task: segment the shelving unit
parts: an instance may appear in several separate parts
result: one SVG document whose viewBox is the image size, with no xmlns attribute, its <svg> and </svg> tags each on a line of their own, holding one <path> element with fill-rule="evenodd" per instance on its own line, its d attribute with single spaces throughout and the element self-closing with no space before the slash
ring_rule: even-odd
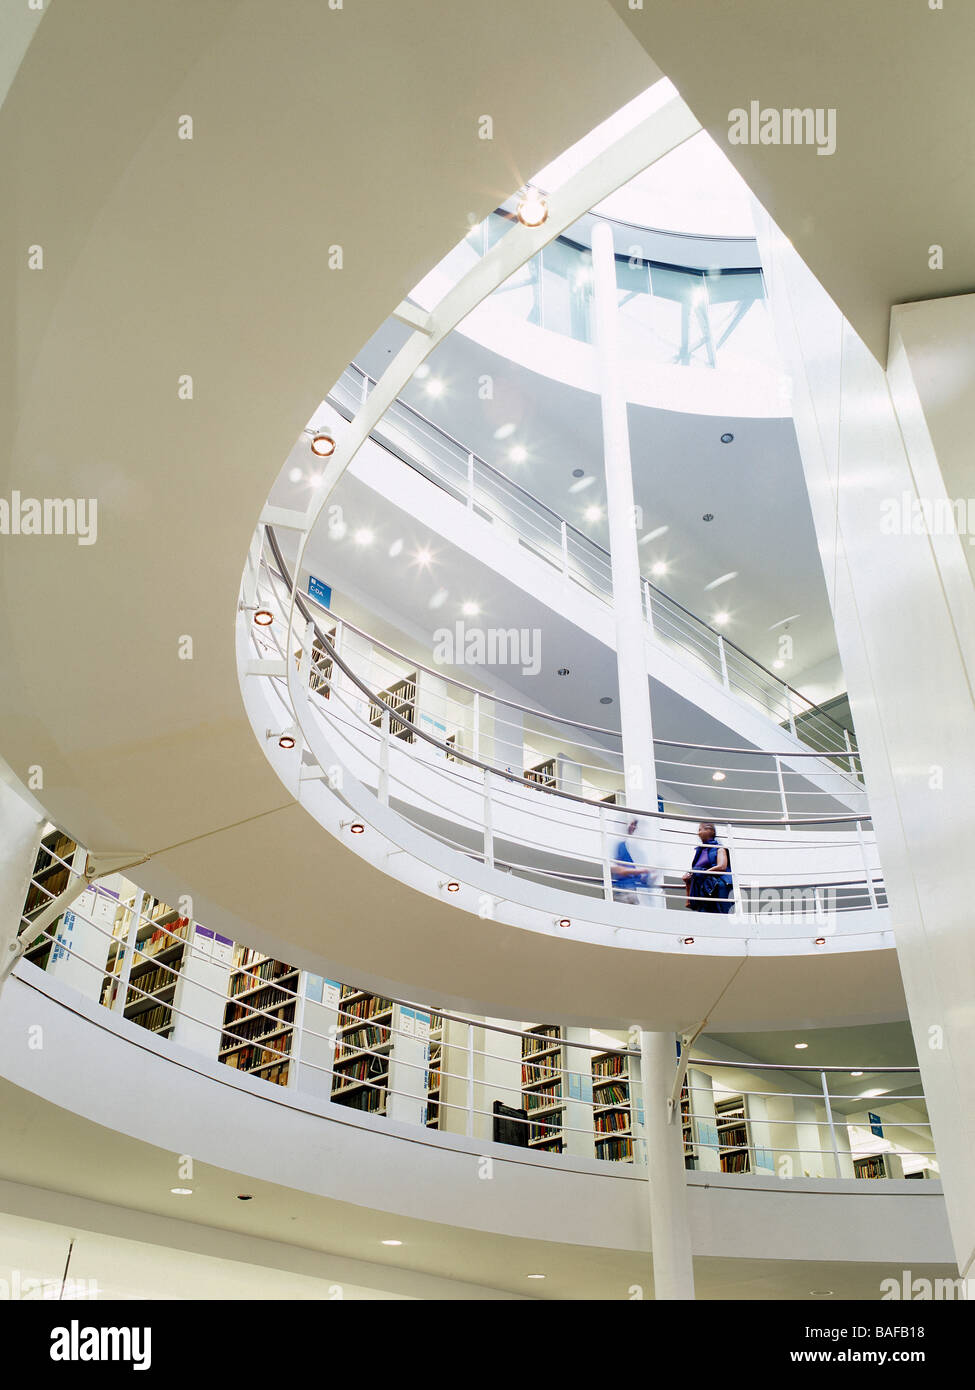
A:
<svg viewBox="0 0 975 1390">
<path fill-rule="evenodd" d="M 609 1052 L 593 1055 L 591 1063 L 595 1154 L 601 1160 L 633 1163 L 632 1096 L 629 1057 L 623 1053 Z"/>
<path fill-rule="evenodd" d="M 299 972 L 297 968 L 246 947 L 236 945 L 228 985 L 228 996 L 218 1058 L 222 1063 L 276 1084 L 287 1085 L 290 1073 Z"/>
<path fill-rule="evenodd" d="M 690 1095 L 686 1075 L 682 1086 L 680 1100 L 685 1169 L 694 1171 L 699 1163 L 699 1156 L 696 1149 L 695 1128 L 691 1118 Z"/>
<path fill-rule="evenodd" d="M 392 1001 L 343 984 L 340 995 L 336 1048 L 333 1069 L 332 1101 L 365 1112 L 385 1115 L 388 1095 L 390 1058 L 393 1042 L 392 1028 L 394 1007 Z"/>
<path fill-rule="evenodd" d="M 425 1124 L 427 1128 L 437 1129 L 441 1128 L 441 1100 L 443 1057 L 443 1019 L 438 1015 L 431 1015 L 426 1076 L 426 1097 Z"/>
<path fill-rule="evenodd" d="M 127 940 L 130 928 L 132 903 L 120 901 L 117 908 L 102 990 L 102 1003 L 109 1008 L 115 1007 L 120 989 L 125 988 L 124 1017 L 153 1033 L 169 1034 L 174 1026 L 173 1003 L 187 944 L 189 920 L 167 904 L 154 898 L 145 901 L 137 928 L 127 982 L 122 979 Z"/>
<path fill-rule="evenodd" d="M 744 1097 L 738 1095 L 715 1101 L 716 1125 L 719 1143 L 720 1168 L 722 1172 L 739 1173 L 752 1172 L 748 1125 Z"/>
<path fill-rule="evenodd" d="M 529 1115 L 529 1146 L 543 1152 L 562 1153 L 565 1142 L 564 1124 L 563 1049 L 560 1025 L 540 1024 L 525 1030 L 535 1036 L 522 1038 L 522 1088 L 523 1106 Z"/>
<path fill-rule="evenodd" d="M 379 693 L 380 697 L 391 707 L 395 713 L 412 722 L 416 722 L 417 676 L 414 672 Z M 414 734 L 412 729 L 390 717 L 390 734 L 408 743 L 414 743 Z M 380 705 L 370 702 L 369 713 L 369 721 L 371 725 L 377 727 L 381 726 L 385 711 Z"/>
<path fill-rule="evenodd" d="M 309 689 L 311 693 L 318 693 L 325 699 L 330 698 L 333 669 L 333 660 L 328 655 L 320 639 L 316 636 L 313 641 L 311 655 L 311 666 L 309 678 Z M 325 635 L 334 648 L 337 628 L 333 626 Z"/>
<path fill-rule="evenodd" d="M 43 836 L 36 856 L 32 877 L 22 914 L 28 919 L 38 916 L 50 902 L 67 888 L 73 859 L 78 849 L 77 843 L 55 828 Z M 27 960 L 45 970 L 51 951 L 54 925 L 48 928 L 48 933 L 29 947 L 25 954 Z"/>
<path fill-rule="evenodd" d="M 887 1179 L 904 1177 L 903 1162 L 898 1154 L 887 1152 L 881 1152 L 876 1154 L 856 1156 L 853 1161 L 854 1177 L 862 1179 Z M 920 1176 L 919 1172 L 909 1176 Z"/>
<path fill-rule="evenodd" d="M 525 769 L 524 776 L 526 781 L 553 788 L 557 787 L 557 762 L 555 758 L 551 758 L 531 768 Z"/>
</svg>

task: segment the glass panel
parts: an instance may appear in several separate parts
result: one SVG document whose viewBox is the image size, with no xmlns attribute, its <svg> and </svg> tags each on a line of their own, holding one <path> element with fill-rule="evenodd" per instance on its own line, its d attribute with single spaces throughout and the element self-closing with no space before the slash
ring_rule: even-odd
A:
<svg viewBox="0 0 975 1390">
<path fill-rule="evenodd" d="M 740 359 L 740 365 L 757 362 L 772 364 L 775 360 L 775 341 L 764 293 L 762 272 L 749 270 L 711 273 L 707 277 L 710 306 L 709 317 L 716 354 L 728 365 L 736 365 L 735 359 Z"/>
<path fill-rule="evenodd" d="M 495 296 L 499 298 L 504 307 L 518 318 L 539 326 L 541 325 L 540 256 L 535 256 L 528 263 L 521 267 L 495 291 Z"/>
<path fill-rule="evenodd" d="M 584 342 L 592 342 L 591 308 L 592 294 L 591 254 L 572 244 L 557 240 L 544 247 L 542 254 L 542 285 L 543 327 Z"/>
</svg>

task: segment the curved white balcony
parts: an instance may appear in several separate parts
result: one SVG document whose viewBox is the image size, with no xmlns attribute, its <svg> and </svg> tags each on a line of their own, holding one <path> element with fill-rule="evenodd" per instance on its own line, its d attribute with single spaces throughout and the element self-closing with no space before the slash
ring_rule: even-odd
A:
<svg viewBox="0 0 975 1390">
<path fill-rule="evenodd" d="M 306 809 L 387 874 L 483 916 L 606 945 L 675 952 L 786 954 L 889 946 L 889 919 L 864 790 L 854 774 L 819 754 L 806 753 L 817 777 L 783 773 L 783 758 L 759 751 L 657 747 L 674 800 L 653 810 L 613 805 L 622 775 L 618 733 L 581 724 L 491 696 L 404 657 L 322 610 L 317 621 L 307 600 L 296 594 L 272 529 L 266 529 L 271 555 L 257 555 L 239 615 L 238 650 L 245 704 L 272 763 Z M 682 878 L 690 866 L 700 819 L 712 820 L 731 855 L 736 907 L 728 916 L 695 910 Z M 639 906 L 620 900 L 615 848 L 631 818 L 638 818 L 643 860 L 660 878 L 660 889 Z M 714 772 L 725 778 L 716 794 Z"/>
</svg>

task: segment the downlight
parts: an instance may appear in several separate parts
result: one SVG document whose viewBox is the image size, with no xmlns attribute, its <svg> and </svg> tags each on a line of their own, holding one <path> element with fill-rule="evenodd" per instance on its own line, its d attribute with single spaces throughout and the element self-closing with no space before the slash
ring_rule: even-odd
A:
<svg viewBox="0 0 975 1390">
<path fill-rule="evenodd" d="M 335 452 L 336 444 L 334 437 L 326 430 L 313 435 L 311 442 L 311 450 L 317 457 L 328 458 Z"/>
<path fill-rule="evenodd" d="M 542 225 L 547 219 L 549 211 L 547 200 L 536 190 L 528 188 L 519 200 L 516 211 L 518 219 L 525 227 L 533 228 Z"/>
<path fill-rule="evenodd" d="M 827 945 L 827 939 L 824 937 L 818 937 L 814 940 L 814 944 L 818 947 L 821 947 Z"/>
<path fill-rule="evenodd" d="M 186 1188 L 172 1188 L 170 1190 L 172 1195 L 181 1196 L 187 1196 L 192 1195 L 193 1190 Z"/>
<path fill-rule="evenodd" d="M 726 774 L 722 771 L 715 771 L 712 775 L 712 781 L 719 782 L 726 780 Z"/>
<path fill-rule="evenodd" d="M 681 939 L 683 945 L 688 946 L 692 946 L 695 942 L 695 937 L 686 937 Z"/>
<path fill-rule="evenodd" d="M 274 621 L 273 613 L 267 609 L 256 609 L 253 620 L 255 625 L 262 626 L 270 626 Z"/>
<path fill-rule="evenodd" d="M 729 432 L 721 434 L 720 439 L 723 444 L 729 444 L 734 441 L 734 434 Z"/>
<path fill-rule="evenodd" d="M 460 883 L 455 880 L 445 882 L 440 886 L 450 893 L 456 893 L 460 891 Z"/>
<path fill-rule="evenodd" d="M 571 919 L 567 918 L 562 918 L 558 920 L 558 926 L 563 929 L 568 929 L 571 925 Z"/>
<path fill-rule="evenodd" d="M 348 829 L 351 834 L 356 835 L 360 835 L 364 833 L 365 829 L 364 823 L 360 821 L 344 821 L 340 822 L 340 829 Z"/>
</svg>

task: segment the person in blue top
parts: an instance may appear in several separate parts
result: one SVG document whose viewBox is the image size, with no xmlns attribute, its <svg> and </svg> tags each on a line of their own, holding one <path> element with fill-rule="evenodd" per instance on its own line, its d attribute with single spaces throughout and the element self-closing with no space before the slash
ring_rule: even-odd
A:
<svg viewBox="0 0 975 1390">
<path fill-rule="evenodd" d="M 662 886 L 662 871 L 649 866 L 646 848 L 640 834 L 640 821 L 634 817 L 627 825 L 625 837 L 617 844 L 611 870 L 615 901 L 624 903 L 665 906 L 665 897 Z"/>
<path fill-rule="evenodd" d="M 686 886 L 686 906 L 694 911 L 727 914 L 734 909 L 733 886 L 729 851 L 717 841 L 714 823 L 699 824 L 698 834 L 701 844 L 696 848 L 690 872 L 686 872 L 683 876 Z"/>
</svg>

